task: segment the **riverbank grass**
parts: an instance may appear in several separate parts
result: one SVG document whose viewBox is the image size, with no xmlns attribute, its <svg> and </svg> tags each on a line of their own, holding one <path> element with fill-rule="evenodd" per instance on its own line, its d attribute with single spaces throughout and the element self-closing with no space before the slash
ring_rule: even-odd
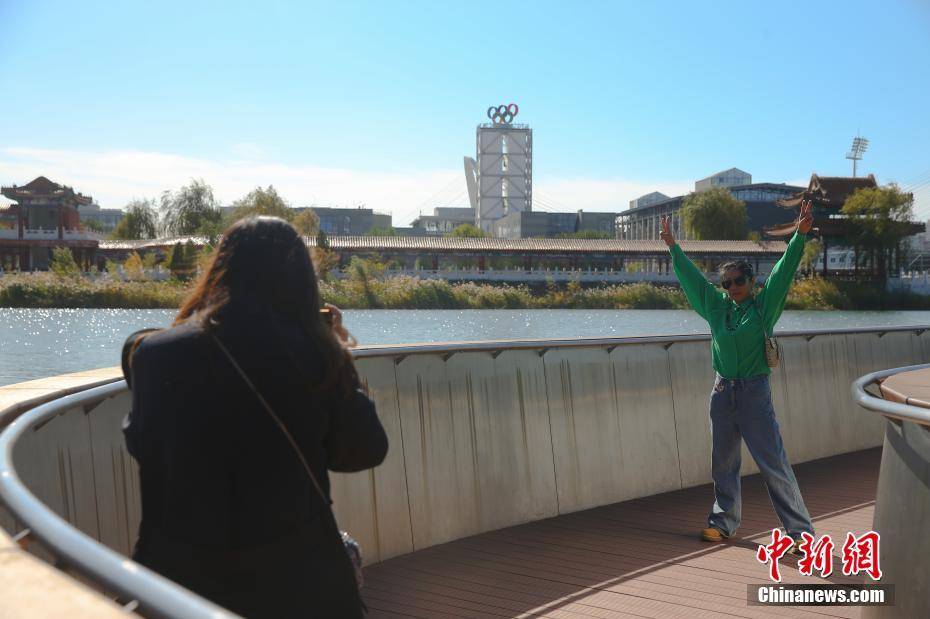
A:
<svg viewBox="0 0 930 619">
<path fill-rule="evenodd" d="M 320 290 L 324 301 L 346 309 L 690 309 L 685 296 L 679 288 L 652 285 L 647 283 L 584 287 L 577 282 L 534 288 L 524 285 L 498 285 L 471 283 L 452 284 L 444 280 L 430 280 L 407 276 L 385 278 L 378 270 L 355 265 L 344 279 L 320 281 Z M 107 274 L 49 273 L 16 273 L 0 276 L 0 307 L 33 308 L 88 308 L 177 309 L 193 286 L 193 281 L 174 278 L 158 281 L 139 279 L 124 280 Z M 873 286 L 832 281 L 814 277 L 795 282 L 789 292 L 785 308 L 796 310 L 930 310 L 930 298 L 907 293 L 887 293 Z"/>
</svg>

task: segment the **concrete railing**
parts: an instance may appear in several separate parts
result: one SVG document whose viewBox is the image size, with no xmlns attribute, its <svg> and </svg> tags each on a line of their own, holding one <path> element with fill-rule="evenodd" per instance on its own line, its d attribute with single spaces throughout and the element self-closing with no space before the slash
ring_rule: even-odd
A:
<svg viewBox="0 0 930 619">
<path fill-rule="evenodd" d="M 363 348 L 356 351 L 357 366 L 376 403 L 392 447 L 385 463 L 370 472 L 333 476 L 333 496 L 340 525 L 360 541 L 370 563 L 481 532 L 710 481 L 710 438 L 707 405 L 713 378 L 707 335 L 584 340 L 497 342 Z M 855 406 L 848 385 L 864 373 L 930 359 L 930 334 L 921 328 L 780 334 L 783 363 L 772 375 L 773 399 L 790 459 L 795 463 L 881 445 L 883 421 Z M 119 423 L 130 407 L 129 393 L 118 389 L 100 401 L 70 408 L 20 435 L 11 462 L 26 488 L 68 523 L 121 554 L 128 554 L 135 537 L 140 513 L 136 470 L 124 447 Z M 29 525 L 5 515 L 0 524 L 14 534 Z M 24 408 L 0 410 L 0 424 L 11 421 Z M 756 471 L 751 458 L 744 454 L 744 474 Z"/>
<path fill-rule="evenodd" d="M 58 229 L 24 229 L 23 239 L 44 240 L 58 239 Z"/>
</svg>

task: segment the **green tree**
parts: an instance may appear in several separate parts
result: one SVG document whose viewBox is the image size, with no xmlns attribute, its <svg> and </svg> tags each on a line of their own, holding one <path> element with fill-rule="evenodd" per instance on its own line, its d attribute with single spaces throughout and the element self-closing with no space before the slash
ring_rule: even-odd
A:
<svg viewBox="0 0 930 619">
<path fill-rule="evenodd" d="M 83 228 L 99 234 L 106 232 L 104 225 L 99 221 L 95 219 L 83 219 L 80 223 Z"/>
<path fill-rule="evenodd" d="M 318 278 L 323 281 L 328 281 L 330 272 L 339 266 L 339 256 L 333 251 L 314 247 L 310 249 L 311 259 Z"/>
<path fill-rule="evenodd" d="M 181 279 L 189 279 L 193 275 L 196 268 L 197 251 L 195 246 L 189 242 L 184 244 L 176 243 L 171 251 L 170 260 L 168 267 L 174 277 Z"/>
<path fill-rule="evenodd" d="M 692 237 L 698 240 L 742 240 L 746 238 L 747 211 L 745 203 L 737 199 L 725 188 L 713 188 L 705 191 L 690 194 L 685 198 L 682 208 L 685 228 Z"/>
<path fill-rule="evenodd" d="M 479 228 L 469 223 L 459 225 L 447 236 L 454 238 L 486 238 L 490 236 Z"/>
<path fill-rule="evenodd" d="M 157 215 L 154 200 L 132 200 L 124 209 L 124 215 L 109 237 L 116 239 L 147 239 L 154 238 L 157 233 Z"/>
<path fill-rule="evenodd" d="M 66 247 L 57 247 L 53 249 L 52 256 L 50 263 L 50 270 L 56 275 L 60 277 L 76 277 L 80 275 L 80 270 L 74 259 L 72 251 Z"/>
<path fill-rule="evenodd" d="M 140 281 L 144 279 L 144 265 L 142 259 L 136 251 L 131 252 L 123 264 L 124 272 L 129 280 Z"/>
<path fill-rule="evenodd" d="M 320 230 L 319 225 L 319 217 L 309 208 L 308 208 L 296 214 L 291 222 L 300 234 L 307 237 L 312 237 L 316 236 Z"/>
<path fill-rule="evenodd" d="M 201 180 L 196 179 L 175 192 L 165 191 L 161 197 L 160 206 L 163 230 L 168 234 L 177 235 L 188 235 L 201 234 L 214 238 L 219 234 L 221 226 L 221 213 L 217 207 L 212 188 Z"/>
<path fill-rule="evenodd" d="M 804 249 L 800 264 L 802 270 L 812 274 L 815 270 L 815 265 L 818 258 L 822 255 L 823 249 L 823 245 L 821 241 L 816 238 L 805 243 Z"/>
<path fill-rule="evenodd" d="M 872 267 L 877 267 L 877 275 L 883 282 L 887 277 L 889 264 L 895 251 L 899 256 L 902 242 L 911 232 L 910 220 L 913 216 L 913 194 L 903 192 L 897 185 L 891 184 L 885 187 L 865 188 L 858 189 L 847 199 L 841 211 L 847 217 L 848 237 L 852 244 L 868 249 L 876 259 Z"/>
<path fill-rule="evenodd" d="M 316 247 L 322 250 L 330 250 L 330 245 L 327 234 L 321 228 L 317 234 L 316 243 Z"/>
<path fill-rule="evenodd" d="M 386 266 L 374 260 L 367 260 L 353 255 L 348 268 L 348 284 L 358 289 L 368 308 L 376 309 L 382 307 L 376 290 L 377 282 L 383 279 Z"/>
<path fill-rule="evenodd" d="M 367 231 L 366 236 L 398 236 L 396 229 L 392 227 L 374 227 Z"/>
<path fill-rule="evenodd" d="M 258 187 L 242 198 L 233 203 L 234 211 L 227 225 L 246 217 L 257 216 L 272 216 L 281 218 L 287 221 L 293 221 L 295 213 L 288 204 L 277 192 L 273 186 L 269 185 L 266 189 Z"/>
</svg>

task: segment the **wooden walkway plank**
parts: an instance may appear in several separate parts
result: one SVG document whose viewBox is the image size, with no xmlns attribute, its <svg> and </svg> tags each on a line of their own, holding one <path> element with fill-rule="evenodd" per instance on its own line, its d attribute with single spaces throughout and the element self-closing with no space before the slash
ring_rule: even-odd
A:
<svg viewBox="0 0 930 619">
<path fill-rule="evenodd" d="M 747 606 L 746 585 L 767 583 L 767 567 L 756 561 L 755 550 L 779 524 L 759 475 L 743 478 L 743 522 L 737 537 L 722 544 L 707 544 L 696 539 L 713 499 L 712 486 L 708 485 L 636 499 L 469 537 L 395 558 L 366 568 L 364 596 L 374 618 L 549 617 L 555 619 L 709 618 L 724 617 L 797 619 L 858 618 L 861 610 L 853 607 L 779 607 Z M 863 580 L 841 575 L 839 554 L 847 531 L 861 532 L 871 529 L 881 450 L 873 449 L 794 466 L 818 535 L 830 534 L 833 539 L 835 572 L 827 580 L 799 575 L 795 557 L 781 560 L 783 582 L 792 584 L 855 583 Z"/>
</svg>

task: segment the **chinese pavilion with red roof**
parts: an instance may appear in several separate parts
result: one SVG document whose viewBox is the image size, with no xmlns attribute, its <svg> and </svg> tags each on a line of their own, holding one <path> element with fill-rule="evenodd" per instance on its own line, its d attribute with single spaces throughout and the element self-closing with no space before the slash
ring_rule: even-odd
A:
<svg viewBox="0 0 930 619">
<path fill-rule="evenodd" d="M 848 230 L 846 224 L 846 216 L 841 212 L 845 203 L 858 189 L 877 188 L 878 184 L 874 175 L 870 174 L 866 177 L 829 177 L 812 174 L 807 189 L 776 201 L 777 205 L 795 212 L 795 218 L 791 221 L 764 229 L 765 236 L 780 240 L 788 240 L 797 228 L 797 218 L 802 200 L 811 199 L 814 217 L 813 228 L 818 232 L 823 244 L 823 254 L 824 274 L 827 274 L 827 251 L 829 246 L 846 245 Z M 909 234 L 915 234 L 925 231 L 925 224 L 913 222 Z M 856 263 L 858 266 L 858 248 L 857 249 Z"/>
<path fill-rule="evenodd" d="M 68 247 L 72 252 L 78 265 L 88 271 L 99 242 L 96 237 L 81 228 L 77 206 L 92 204 L 92 198 L 75 192 L 72 188 L 55 183 L 41 175 L 24 186 L 11 185 L 0 188 L 0 193 L 16 203 L 5 210 L 0 210 L 0 266 L 5 270 L 17 269 L 22 270 L 48 269 L 52 250 L 56 247 Z"/>
</svg>

